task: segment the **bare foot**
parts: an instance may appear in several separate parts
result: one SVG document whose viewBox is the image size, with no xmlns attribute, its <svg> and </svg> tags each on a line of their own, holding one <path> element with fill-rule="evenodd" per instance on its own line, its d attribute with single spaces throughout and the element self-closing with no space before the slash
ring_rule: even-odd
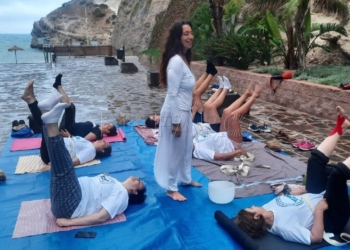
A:
<svg viewBox="0 0 350 250">
<path fill-rule="evenodd" d="M 345 117 L 346 112 L 345 111 L 344 109 L 339 106 L 336 107 L 337 112 L 340 117 Z M 343 132 L 348 128 L 350 127 L 350 123 L 348 119 L 347 121 L 346 117 L 345 120 L 342 125 L 342 130 Z"/>
<path fill-rule="evenodd" d="M 256 84 L 254 88 L 254 92 L 253 95 L 257 97 L 259 97 L 261 93 L 263 86 L 261 82 L 258 82 L 258 84 Z"/>
<path fill-rule="evenodd" d="M 36 100 L 35 98 L 33 86 L 34 82 L 34 80 L 31 80 L 27 85 L 22 96 L 21 95 L 21 99 L 27 102 L 27 104 L 31 104 L 32 103 Z"/>
<path fill-rule="evenodd" d="M 249 80 L 249 83 L 247 88 L 245 92 L 246 95 L 251 96 L 253 93 L 253 82 L 252 84 L 251 80 Z"/>
<path fill-rule="evenodd" d="M 202 187 L 202 184 L 192 180 L 189 184 L 185 183 L 181 183 L 182 186 L 189 186 L 198 187 Z"/>
<path fill-rule="evenodd" d="M 172 198 L 173 200 L 178 201 L 185 201 L 188 199 L 182 195 L 182 194 L 177 191 L 167 191 L 166 195 Z"/>
</svg>

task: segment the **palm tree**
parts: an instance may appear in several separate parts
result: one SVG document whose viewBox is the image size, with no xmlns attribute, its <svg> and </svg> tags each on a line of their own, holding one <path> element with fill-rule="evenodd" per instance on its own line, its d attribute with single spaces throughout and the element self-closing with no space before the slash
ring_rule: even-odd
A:
<svg viewBox="0 0 350 250">
<path fill-rule="evenodd" d="M 223 8 L 227 0 L 208 0 L 213 20 L 213 25 L 215 29 L 216 34 L 222 34 L 223 32 L 223 20 L 224 12 Z"/>
<path fill-rule="evenodd" d="M 310 12 L 311 0 L 250 0 L 247 8 L 248 12 L 264 12 L 267 10 L 274 12 L 279 21 L 282 25 L 285 31 L 287 38 L 287 48 L 285 60 L 285 66 L 289 69 L 298 69 L 296 68 L 304 69 L 306 66 L 305 56 L 306 58 L 306 48 L 308 48 L 311 35 L 311 25 Z M 313 3 L 314 7 L 323 12 L 327 13 L 335 13 L 344 20 L 348 17 L 349 13 L 347 2 L 347 0 L 314 0 Z M 296 44 L 297 49 L 295 52 L 295 45 Z"/>
</svg>

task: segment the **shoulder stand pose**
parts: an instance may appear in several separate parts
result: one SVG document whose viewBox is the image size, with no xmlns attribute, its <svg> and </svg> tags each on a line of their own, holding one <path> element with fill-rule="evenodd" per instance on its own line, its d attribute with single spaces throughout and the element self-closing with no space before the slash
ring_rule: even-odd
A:
<svg viewBox="0 0 350 250">
<path fill-rule="evenodd" d="M 343 163 L 339 163 L 335 166 L 327 165 L 330 157 L 335 148 L 338 141 L 345 130 L 349 128 L 350 123 L 345 117 L 345 112 L 339 105 L 337 108 L 338 113 L 336 126 L 333 130 L 316 149 L 311 152 L 307 167 L 306 193 L 302 196 L 298 195 L 293 195 L 279 196 L 261 207 L 254 206 L 240 211 L 235 219 L 235 223 L 243 229 L 248 234 L 252 237 L 257 238 L 263 236 L 266 230 L 289 241 L 297 242 L 309 245 L 318 242 L 322 241 L 324 231 L 338 234 L 342 232 L 349 218 L 350 212 L 347 183 L 350 178 L 350 158 L 347 158 Z M 313 212 L 308 203 L 311 203 L 315 210 Z"/>
<path fill-rule="evenodd" d="M 102 223 L 112 218 L 126 210 L 127 206 L 133 204 L 140 204 L 144 202 L 146 188 L 139 178 L 134 177 L 130 177 L 122 183 L 106 174 L 101 174 L 95 177 L 83 177 L 77 178 L 74 168 L 74 164 L 66 147 L 65 142 L 59 132 L 58 123 L 61 113 L 68 105 L 65 103 L 59 103 L 50 110 L 49 101 L 46 106 L 40 105 L 43 113 L 42 120 L 44 124 L 43 129 L 43 138 L 46 142 L 47 147 L 51 163 L 50 195 L 51 199 L 51 210 L 53 214 L 57 219 L 56 223 L 60 226 L 81 226 Z"/>
<path fill-rule="evenodd" d="M 167 94 L 161 112 L 158 139 L 158 144 L 154 162 L 154 172 L 157 183 L 163 188 L 167 190 L 166 194 L 175 200 L 182 201 L 187 200 L 178 190 L 177 182 L 181 182 L 183 185 L 202 186 L 191 179 L 191 160 L 192 144 L 191 117 L 192 95 L 193 88 L 195 84 L 195 79 L 190 69 L 192 43 L 194 39 L 191 24 L 185 21 L 181 21 L 176 23 L 171 27 L 163 53 L 160 69 L 160 82 L 167 88 Z"/>
<path fill-rule="evenodd" d="M 217 115 L 218 122 L 221 119 L 220 128 L 221 132 L 208 134 L 198 134 L 193 140 L 193 156 L 196 158 L 206 160 L 230 160 L 237 156 L 241 155 L 248 156 L 246 152 L 239 148 L 242 141 L 242 136 L 239 119 L 248 112 L 254 102 L 259 96 L 263 87 L 260 83 L 255 85 L 254 92 L 252 83 L 250 83 L 244 94 L 227 108 L 223 112 L 222 118 Z"/>
<path fill-rule="evenodd" d="M 93 143 L 79 136 L 66 138 L 64 140 L 66 147 L 70 154 L 72 158 L 74 165 L 79 165 L 85 163 L 94 159 L 95 158 L 100 158 L 111 155 L 111 147 L 108 143 L 103 140 L 95 141 Z M 41 110 L 50 110 L 62 99 L 62 95 L 60 93 L 56 93 L 44 100 L 38 103 L 35 97 L 34 92 L 34 79 L 28 83 L 22 96 L 22 99 L 27 103 L 32 115 L 34 120 L 39 126 L 43 126 L 43 123 L 41 119 Z M 50 163 L 50 160 L 45 140 L 42 140 L 40 150 L 40 154 L 42 161 L 46 164 Z"/>
</svg>

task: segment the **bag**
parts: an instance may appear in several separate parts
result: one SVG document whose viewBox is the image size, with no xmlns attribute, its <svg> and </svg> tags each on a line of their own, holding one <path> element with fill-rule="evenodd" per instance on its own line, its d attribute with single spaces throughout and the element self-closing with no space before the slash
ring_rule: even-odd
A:
<svg viewBox="0 0 350 250">
<path fill-rule="evenodd" d="M 18 138 L 27 138 L 32 136 L 33 134 L 32 130 L 28 127 L 26 127 L 22 129 L 17 131 L 12 130 L 11 137 Z"/>
<path fill-rule="evenodd" d="M 39 126 L 37 124 L 34 119 L 32 115 L 29 115 L 28 118 L 29 122 L 29 126 L 35 135 L 36 134 L 40 133 L 42 132 L 42 128 Z"/>
<path fill-rule="evenodd" d="M 275 140 L 271 140 L 266 142 L 266 147 L 274 151 L 281 151 L 282 149 L 282 145 L 278 142 L 280 141 Z"/>
<path fill-rule="evenodd" d="M 270 82 L 270 86 L 271 88 L 274 92 L 275 93 L 279 85 L 283 80 L 284 79 L 291 79 L 292 77 L 292 72 L 288 71 L 281 74 L 273 74 L 271 77 Z M 272 83 L 274 79 L 276 80 L 280 80 L 280 81 L 275 88 L 273 87 Z"/>
</svg>

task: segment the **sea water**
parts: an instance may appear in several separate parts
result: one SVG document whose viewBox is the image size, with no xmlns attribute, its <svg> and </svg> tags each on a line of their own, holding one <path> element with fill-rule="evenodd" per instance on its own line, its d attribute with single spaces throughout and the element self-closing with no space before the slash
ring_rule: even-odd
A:
<svg viewBox="0 0 350 250">
<path fill-rule="evenodd" d="M 17 63 L 45 63 L 43 51 L 38 49 L 34 49 L 30 47 L 31 41 L 32 38 L 30 34 L 0 34 L 0 63 L 16 63 L 15 55 L 15 51 L 9 51 L 7 50 L 15 45 L 23 49 L 23 50 L 16 51 L 17 57 Z"/>
</svg>

